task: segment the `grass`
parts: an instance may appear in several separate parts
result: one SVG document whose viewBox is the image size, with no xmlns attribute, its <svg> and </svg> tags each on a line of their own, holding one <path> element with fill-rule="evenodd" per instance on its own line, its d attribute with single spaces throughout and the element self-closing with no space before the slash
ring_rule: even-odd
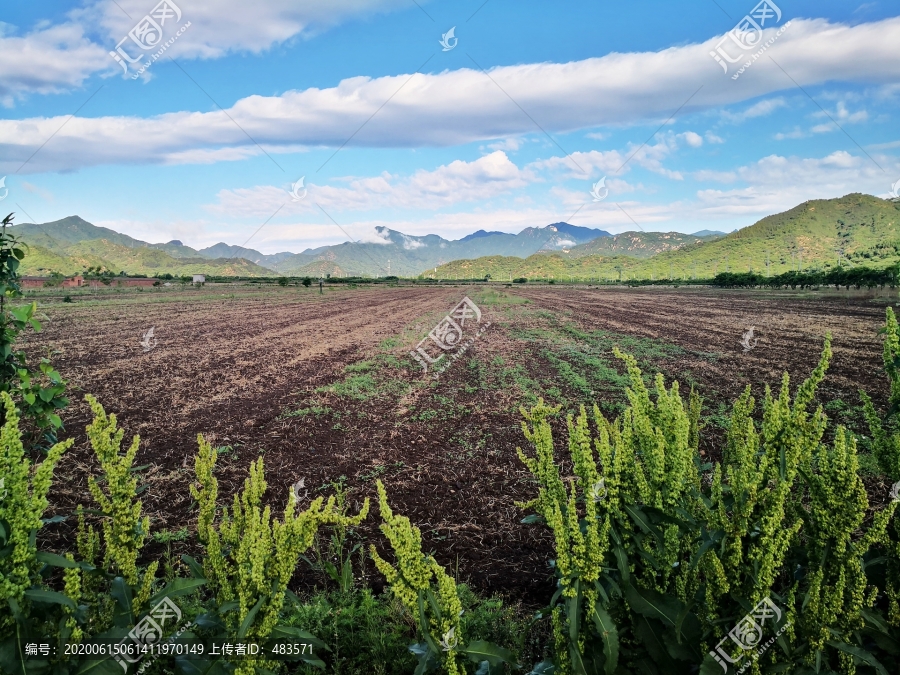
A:
<svg viewBox="0 0 900 675">
<path fill-rule="evenodd" d="M 188 539 L 189 533 L 186 527 L 173 531 L 161 531 L 152 533 L 152 537 L 155 542 L 165 544 L 175 541 L 183 541 Z"/>
<path fill-rule="evenodd" d="M 292 411 L 286 411 L 280 414 L 278 419 L 284 419 L 294 417 L 305 417 L 313 414 L 315 417 L 319 417 L 328 413 L 331 412 L 331 408 L 324 406 L 311 406 L 309 407 L 302 408 Z"/>
<path fill-rule="evenodd" d="M 389 395 L 399 397 L 406 393 L 412 387 L 406 380 L 391 376 L 391 373 L 397 373 L 407 365 L 406 361 L 389 354 L 379 354 L 373 358 L 345 366 L 343 371 L 346 376 L 340 381 L 316 389 L 316 393 L 327 393 L 357 401 L 365 401 L 375 398 Z"/>
<path fill-rule="evenodd" d="M 478 306 L 517 305 L 531 304 L 531 300 L 491 288 L 478 291 L 473 299 Z"/>
</svg>

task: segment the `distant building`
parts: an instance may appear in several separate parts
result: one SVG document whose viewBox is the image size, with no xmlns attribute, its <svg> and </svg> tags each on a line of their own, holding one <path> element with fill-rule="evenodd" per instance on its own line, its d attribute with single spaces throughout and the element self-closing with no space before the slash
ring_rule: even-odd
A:
<svg viewBox="0 0 900 675">
<path fill-rule="evenodd" d="M 48 286 L 52 286 L 56 285 L 62 287 L 79 287 L 85 285 L 84 277 L 80 275 L 60 280 L 59 277 L 41 276 L 25 276 L 20 279 L 20 284 L 22 288 L 42 288 Z"/>
<path fill-rule="evenodd" d="M 193 277 L 192 284 L 195 285 L 200 284 L 204 284 L 206 280 L 205 275 L 201 274 L 194 274 Z"/>
</svg>

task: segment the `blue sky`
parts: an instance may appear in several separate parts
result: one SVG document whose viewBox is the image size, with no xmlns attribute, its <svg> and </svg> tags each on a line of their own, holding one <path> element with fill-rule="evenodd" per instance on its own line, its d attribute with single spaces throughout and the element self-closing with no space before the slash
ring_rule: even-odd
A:
<svg viewBox="0 0 900 675">
<path fill-rule="evenodd" d="M 73 214 L 150 242 L 178 239 L 197 248 L 221 242 L 247 245 L 269 253 L 353 240 L 379 241 L 374 226 L 456 239 L 480 228 L 513 232 L 562 220 L 608 231 L 734 229 L 807 200 L 861 192 L 886 197 L 900 178 L 900 9 L 895 2 L 747 2 L 740 0 L 611 3 L 518 1 L 296 0 L 176 0 L 168 5 L 142 0 L 14 3 L 0 12 L 0 175 L 6 177 L 0 209 L 16 211 L 18 222 L 46 222 Z M 131 58 L 166 51 L 140 75 L 132 63 L 126 74 L 110 54 L 124 37 L 121 50 Z M 150 14 L 163 37 L 146 51 L 127 35 Z M 728 33 L 748 14 L 761 28 Z M 445 52 L 440 40 L 453 26 L 455 35 Z M 727 73 L 710 52 L 730 57 Z M 292 186 L 303 176 L 304 187 L 292 198 Z M 140 35 L 153 43 L 154 28 Z"/>
</svg>

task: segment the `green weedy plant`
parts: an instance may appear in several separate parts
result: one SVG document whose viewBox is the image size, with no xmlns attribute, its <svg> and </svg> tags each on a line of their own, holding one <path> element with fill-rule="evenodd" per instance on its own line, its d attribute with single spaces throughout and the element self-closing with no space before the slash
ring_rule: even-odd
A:
<svg viewBox="0 0 900 675">
<path fill-rule="evenodd" d="M 686 406 L 681 399 L 676 382 L 668 391 L 661 376 L 655 379 L 656 402 L 652 400 L 634 358 L 615 349 L 615 354 L 625 362 L 631 383 L 626 393 L 631 404 L 620 419 L 610 423 L 594 405 L 597 436 L 591 439 L 586 410 L 567 418 L 569 446 L 575 477 L 566 491 L 553 451 L 552 429 L 547 418 L 559 411 L 540 403 L 530 411 L 523 410 L 523 433 L 536 449 L 533 459 L 518 449 L 520 458 L 539 481 L 538 499 L 519 506 L 535 508 L 537 514 L 524 522 L 545 522 L 553 529 L 556 545 L 555 566 L 559 589 L 552 601 L 552 621 L 557 673 L 616 672 L 623 650 L 640 643 L 659 644 L 662 639 L 659 613 L 653 609 L 663 592 L 683 601 L 698 584 L 696 571 L 687 566 L 692 553 L 692 538 L 684 536 L 682 518 L 698 512 L 699 475 L 696 467 L 700 402 L 694 392 Z M 628 619 L 628 605 L 646 612 L 632 621 Z M 694 620 L 681 627 L 686 631 L 695 632 Z"/>
<path fill-rule="evenodd" d="M 37 550 L 36 537 L 44 522 L 42 517 L 48 503 L 47 496 L 51 486 L 54 469 L 61 456 L 74 442 L 70 440 L 52 446 L 41 464 L 32 472 L 32 464 L 26 455 L 19 426 L 19 414 L 8 392 L 0 392 L 5 421 L 0 432 L 0 607 L 4 608 L 0 615 L 0 670 L 7 670 L 16 659 L 24 659 L 19 652 L 22 641 L 45 626 L 31 622 L 31 606 L 34 601 L 56 601 L 60 599 L 48 595 L 41 588 L 41 572 L 44 567 L 43 555 Z"/>
<path fill-rule="evenodd" d="M 864 392 L 860 392 L 864 405 L 865 415 L 871 434 L 874 454 L 880 469 L 890 482 L 896 486 L 900 481 L 900 410 L 900 329 L 893 309 L 888 307 L 886 311 L 886 323 L 884 334 L 883 360 L 890 387 L 888 414 L 883 421 L 878 415 L 871 400 Z M 888 528 L 888 538 L 884 546 L 887 562 L 886 569 L 885 590 L 888 601 L 888 622 L 895 627 L 900 627 L 900 518 L 894 518 Z"/>
<path fill-rule="evenodd" d="M 809 464 L 820 446 L 828 420 L 821 407 L 810 417 L 807 408 L 825 374 L 831 357 L 830 340 L 826 339 L 824 350 L 819 363 L 811 375 L 799 388 L 792 403 L 788 375 L 784 375 L 778 399 L 766 388 L 762 427 L 759 433 L 751 416 L 755 405 L 749 386 L 734 404 L 722 463 L 716 467 L 713 474 L 709 509 L 705 524 L 709 533 L 704 559 L 712 565 L 707 568 L 709 579 L 705 597 L 707 622 L 719 619 L 717 599 L 730 592 L 753 606 L 767 596 L 802 525 L 801 513 L 794 507 L 795 499 L 791 492 L 801 467 Z"/>
<path fill-rule="evenodd" d="M 396 568 L 378 555 L 373 544 L 369 549 L 378 570 L 386 577 L 392 591 L 416 620 L 425 642 L 409 646 L 410 651 L 420 658 L 414 675 L 421 675 L 442 668 L 447 675 L 462 675 L 466 672 L 465 665 L 460 663 L 460 657 L 466 657 L 478 666 L 478 675 L 489 675 L 494 667 L 507 663 L 516 668 L 511 652 L 494 644 L 480 640 L 464 643 L 461 627 L 462 605 L 458 595 L 456 582 L 433 557 L 422 552 L 420 530 L 411 524 L 408 518 L 393 513 L 389 505 L 386 491 L 381 481 L 376 481 L 382 523 L 380 528 L 390 543 L 397 559 Z"/>
<path fill-rule="evenodd" d="M 882 663 L 900 655 L 898 635 L 890 631 L 876 603 L 884 585 L 874 573 L 885 558 L 875 556 L 895 507 L 879 511 L 866 529 L 862 527 L 871 512 L 858 472 L 855 441 L 840 427 L 830 447 L 821 442 L 828 422 L 821 408 L 808 412 L 832 354 L 827 340 L 819 365 L 791 399 L 787 375 L 777 398 L 766 390 L 761 426 L 753 421 L 754 402 L 748 390 L 734 403 L 723 460 L 708 478 L 697 454 L 699 399 L 682 402 L 675 384 L 668 392 L 658 376 L 654 403 L 634 362 L 625 356 L 631 382 L 628 410 L 611 424 L 595 408 L 596 436 L 591 439 L 584 407 L 576 418 L 568 417 L 569 449 L 574 477 L 567 490 L 553 453 L 553 439 L 548 417 L 557 411 L 540 404 L 524 414 L 523 432 L 535 447 L 535 457 L 520 456 L 539 482 L 538 498 L 527 505 L 538 511 L 525 522 L 545 521 L 554 531 L 559 589 L 551 604 L 556 673 L 692 673 L 700 666 L 702 675 L 730 672 L 854 673 L 861 670 L 888 675 Z M 766 599 L 779 605 L 778 644 L 758 658 L 732 646 L 707 654 L 759 602 Z"/>
<path fill-rule="evenodd" d="M 124 639 L 139 618 L 141 606 L 151 606 L 163 598 L 184 595 L 203 583 L 196 580 L 176 579 L 150 598 L 156 564 L 152 562 L 142 576 L 135 564 L 149 524 L 141 518 L 131 466 L 138 441 L 124 456 L 118 453 L 123 432 L 116 430 L 115 416 L 107 417 L 98 402 L 89 398 L 96 417 L 87 432 L 104 470 L 107 495 L 91 477 L 89 484 L 103 511 L 92 511 L 103 518 L 102 536 L 84 522 L 87 511 L 79 506 L 77 544 L 81 561 L 70 553 L 63 556 L 37 549 L 37 531 L 46 520 L 41 517 L 45 509 L 53 470 L 62 452 L 72 444 L 71 440 L 53 445 L 43 463 L 32 473 L 18 429 L 19 415 L 8 393 L 0 393 L 6 421 L 0 435 L 0 603 L 11 613 L 0 612 L 0 672 L 27 675 L 42 675 L 51 669 L 58 675 L 90 672 L 111 674 L 122 671 L 111 655 L 66 656 L 64 647 L 93 637 L 113 642 Z M 49 657 L 24 654 L 22 650 L 27 643 L 45 643 L 51 642 L 56 652 Z M 62 568 L 62 584 L 50 579 L 51 568 Z M 105 545 L 105 556 L 101 561 L 100 552 Z"/>
<path fill-rule="evenodd" d="M 94 415 L 94 420 L 87 428 L 87 436 L 103 470 L 107 491 L 106 495 L 95 477 L 88 478 L 88 489 L 100 507 L 104 550 L 102 567 L 111 573 L 121 575 L 127 584 L 138 589 L 134 602 L 134 611 L 142 610 L 150 596 L 151 588 L 159 562 L 151 561 L 141 577 L 137 565 L 137 558 L 150 533 L 149 517 L 141 517 L 142 503 L 137 497 L 138 481 L 134 474 L 133 462 L 140 443 L 140 437 L 135 435 L 130 446 L 125 453 L 121 455 L 121 444 L 125 431 L 118 428 L 115 414 L 107 415 L 101 404 L 90 394 L 85 397 Z M 79 533 L 85 542 L 95 539 L 93 529 L 88 526 L 86 530 Z M 81 553 L 88 553 L 89 548 Z"/>
<path fill-rule="evenodd" d="M 802 532 L 808 570 L 797 594 L 802 607 L 798 614 L 799 632 L 808 647 L 805 662 L 820 672 L 823 666 L 832 663 L 843 673 L 851 675 L 856 672 L 854 657 L 872 662 L 854 646 L 854 633 L 867 629 L 872 638 L 891 638 L 882 616 L 874 607 L 879 590 L 868 581 L 866 554 L 876 546 L 885 542 L 887 526 L 897 507 L 896 502 L 877 512 L 866 530 L 861 527 L 870 511 L 865 488 L 859 476 L 855 437 L 839 427 L 832 448 L 823 447 L 815 459 L 815 474 L 810 465 L 801 470 L 809 489 L 809 503 Z"/>
<path fill-rule="evenodd" d="M 295 513 L 296 497 L 290 490 L 282 521 L 273 520 L 269 506 L 262 507 L 262 497 L 266 487 L 262 457 L 252 465 L 242 493 L 235 496 L 231 509 L 224 507 L 216 524 L 218 484 L 213 473 L 218 452 L 200 435 L 195 465 L 198 486 L 191 486 L 191 493 L 199 504 L 198 537 L 207 551 L 201 566 L 188 556 L 184 558 L 198 577 L 205 576 L 216 595 L 216 605 L 197 622 L 202 626 L 218 626 L 222 635 L 261 642 L 281 638 L 311 643 L 320 649 L 327 649 L 326 645 L 305 631 L 278 625 L 288 592 L 287 585 L 295 570 L 300 557 L 310 546 L 319 527 L 328 524 L 346 527 L 358 525 L 368 514 L 369 503 L 367 498 L 357 516 L 345 516 L 338 512 L 333 495 L 324 503 L 321 497 L 313 500 L 306 511 Z M 236 675 L 252 675 L 259 669 L 270 669 L 275 662 L 262 656 L 257 659 L 242 660 L 235 671 Z M 211 667 L 210 662 L 198 667 L 197 661 L 182 661 L 183 671 L 194 672 Z M 305 662 L 324 667 L 324 662 L 308 653 L 298 657 Z"/>
</svg>

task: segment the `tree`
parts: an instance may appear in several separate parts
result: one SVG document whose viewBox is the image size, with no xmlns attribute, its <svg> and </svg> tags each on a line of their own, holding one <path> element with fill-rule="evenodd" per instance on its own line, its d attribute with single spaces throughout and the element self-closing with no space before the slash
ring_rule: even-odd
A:
<svg viewBox="0 0 900 675">
<path fill-rule="evenodd" d="M 289 282 L 288 278 L 286 277 L 279 277 L 277 281 L 278 285 L 282 287 L 284 287 L 288 286 Z"/>
<path fill-rule="evenodd" d="M 303 286 L 308 288 L 310 287 L 312 283 L 312 279 L 308 276 L 303 278 L 302 282 Z"/>
<path fill-rule="evenodd" d="M 42 329 L 36 317 L 37 303 L 15 307 L 10 306 L 9 300 L 22 297 L 18 270 L 25 253 L 17 238 L 7 232 L 7 226 L 12 224 L 14 214 L 10 214 L 3 219 L 0 234 L 0 391 L 9 393 L 23 419 L 33 424 L 38 435 L 42 434 L 47 448 L 56 443 L 56 433 L 62 426 L 62 422 L 56 411 L 68 405 L 68 400 L 63 396 L 66 384 L 47 358 L 42 358 L 38 370 L 29 366 L 24 351 L 15 349 L 15 344 L 21 332 L 30 326 L 36 333 Z M 39 439 L 34 439 L 36 445 L 41 445 Z"/>
</svg>

